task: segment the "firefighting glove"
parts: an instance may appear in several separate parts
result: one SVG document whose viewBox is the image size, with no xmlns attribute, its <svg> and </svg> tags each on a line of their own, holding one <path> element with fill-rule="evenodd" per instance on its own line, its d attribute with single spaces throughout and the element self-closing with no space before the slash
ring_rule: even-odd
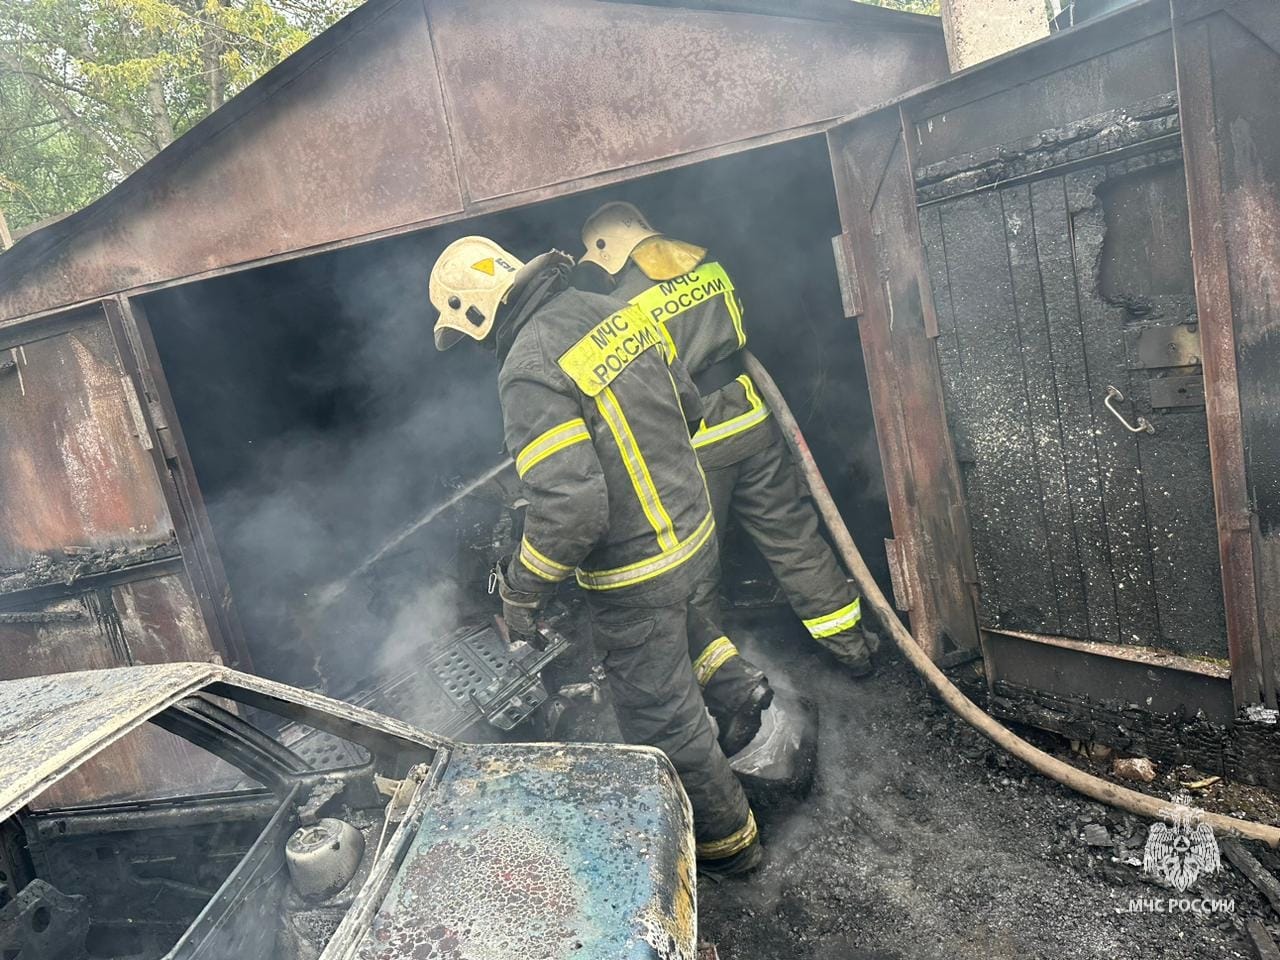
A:
<svg viewBox="0 0 1280 960">
<path fill-rule="evenodd" d="M 513 641 L 522 640 L 539 649 L 541 638 L 537 630 L 536 619 L 546 600 L 546 594 L 519 591 L 510 585 L 508 575 L 511 558 L 507 557 L 498 561 L 494 568 L 492 580 L 496 585 L 503 607 L 503 618 Z"/>
</svg>

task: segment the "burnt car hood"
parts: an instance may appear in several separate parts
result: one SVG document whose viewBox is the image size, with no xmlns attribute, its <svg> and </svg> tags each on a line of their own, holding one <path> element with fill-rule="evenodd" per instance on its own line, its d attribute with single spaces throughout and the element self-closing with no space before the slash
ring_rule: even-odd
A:
<svg viewBox="0 0 1280 960">
<path fill-rule="evenodd" d="M 696 938 L 693 840 L 689 804 L 667 757 L 654 749 L 614 745 L 455 745 L 441 775 L 427 786 L 421 818 L 377 912 L 348 956 L 369 960 L 466 957 L 470 960 L 624 960 L 692 960 Z"/>
</svg>

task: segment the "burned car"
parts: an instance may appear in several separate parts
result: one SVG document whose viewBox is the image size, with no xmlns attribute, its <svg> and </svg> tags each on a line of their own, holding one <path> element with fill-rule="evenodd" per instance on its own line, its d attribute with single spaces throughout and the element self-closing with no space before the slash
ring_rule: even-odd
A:
<svg viewBox="0 0 1280 960">
<path fill-rule="evenodd" d="M 696 923 L 694 857 L 690 808 L 668 759 L 653 749 L 606 744 L 461 744 L 365 709 L 207 663 L 180 663 L 67 673 L 0 682 L 0 950 L 12 960 L 339 958 L 693 958 Z"/>
</svg>

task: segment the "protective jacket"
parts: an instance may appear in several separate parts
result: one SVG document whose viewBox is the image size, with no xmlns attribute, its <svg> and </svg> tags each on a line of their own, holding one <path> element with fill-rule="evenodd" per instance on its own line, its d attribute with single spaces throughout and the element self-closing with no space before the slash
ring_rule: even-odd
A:
<svg viewBox="0 0 1280 960">
<path fill-rule="evenodd" d="M 738 353 L 746 344 L 741 304 L 732 282 L 720 264 L 708 258 L 705 249 L 660 235 L 637 244 L 621 274 L 615 291 L 664 328 L 670 350 L 683 360 L 702 394 L 705 421 L 693 438 L 705 472 L 720 531 L 724 531 L 730 511 L 747 531 L 764 556 L 810 635 L 852 666 L 862 666 L 874 650 L 875 639 L 861 630 L 861 603 L 819 530 L 818 518 L 799 480 L 784 442 L 750 378 L 741 369 Z M 758 672 L 723 635 L 706 642 L 706 631 L 690 633 L 695 674 L 714 713 L 719 705 L 736 702 Z M 699 581 L 692 604 L 703 622 L 719 625 L 717 577 Z"/>
<path fill-rule="evenodd" d="M 708 258 L 705 249 L 659 236 L 641 242 L 619 274 L 615 294 L 636 306 L 662 330 L 668 349 L 685 364 L 701 394 L 705 419 L 693 439 L 704 468 L 713 469 L 733 464 L 763 449 L 769 442 L 769 432 L 765 429 L 770 413 L 741 364 L 739 353 L 747 341 L 740 302 L 732 281 L 721 264 Z"/>
<path fill-rule="evenodd" d="M 523 539 L 509 575 L 517 589 L 544 593 L 574 574 L 581 587 L 620 598 L 641 595 L 696 559 L 705 567 L 714 551 L 714 520 L 681 403 L 698 408 L 697 394 L 681 364 L 671 365 L 661 332 L 637 308 L 609 297 L 568 288 L 547 299 L 515 332 L 500 366 L 499 387 L 507 444 L 529 496 Z"/>
</svg>

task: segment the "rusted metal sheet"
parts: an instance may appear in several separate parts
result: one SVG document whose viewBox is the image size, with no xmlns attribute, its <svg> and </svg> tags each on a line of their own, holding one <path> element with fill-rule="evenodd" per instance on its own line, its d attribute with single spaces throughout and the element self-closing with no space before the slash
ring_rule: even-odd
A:
<svg viewBox="0 0 1280 960">
<path fill-rule="evenodd" d="M 870 31 L 860 24 L 814 21 L 728 12 L 687 10 L 676 13 L 644 6 L 555 0 L 526 4 L 515 21 L 508 0 L 431 0 L 429 8 L 466 193 L 471 200 L 497 197 L 760 134 L 853 113 L 945 71 L 945 52 L 935 35 Z"/>
<path fill-rule="evenodd" d="M 359 10 L 216 112 L 96 205 L 55 228 L 66 239 L 42 254 L 27 272 L 0 281 L 0 317 L 20 315 L 48 305 L 79 302 L 157 280 L 188 275 L 459 212 L 461 200 L 423 3 L 418 0 L 391 0 Z M 37 233 L 27 240 L 40 247 L 44 241 Z"/>
<path fill-rule="evenodd" d="M 416 836 L 356 955 L 363 960 L 403 960 L 428 956 L 535 957 L 560 960 L 582 957 L 696 960 L 696 916 L 691 811 L 671 764 L 661 753 L 646 748 L 576 744 L 543 746 L 457 746 L 433 791 Z"/>
<path fill-rule="evenodd" d="M 959 647 L 973 647 L 978 641 L 971 588 L 964 578 L 967 531 L 956 527 L 964 522 L 963 495 L 944 414 L 941 381 L 932 336 L 936 326 L 919 233 L 910 155 L 902 134 L 902 117 L 895 108 L 832 130 L 828 135 L 842 225 L 848 233 L 861 282 L 862 314 L 859 325 L 896 543 L 903 562 L 905 592 L 911 599 L 911 625 L 918 640 L 936 659 L 944 650 L 944 635 Z"/>
<path fill-rule="evenodd" d="M 89 590 L 65 597 L 7 608 L 0 626 L 0 676 L 8 678 L 146 663 L 212 659 L 207 635 L 183 574 L 176 573 Z"/>
<path fill-rule="evenodd" d="M 1234 694 L 1237 706 L 1258 703 L 1276 706 L 1280 652 L 1280 472 L 1280 386 L 1275 375 L 1280 358 L 1280 303 L 1276 296 L 1280 258 L 1280 122 L 1274 106 L 1280 80 L 1280 9 L 1268 0 L 1230 4 L 1225 12 L 1189 22 L 1183 16 L 1200 8 L 1175 2 L 1174 36 L 1186 163 L 1209 432 Z"/>
<path fill-rule="evenodd" d="M 583 189 L 583 179 L 842 116 L 946 73 L 942 34 L 903 14 L 898 30 L 892 13 L 835 20 L 559 0 L 523 4 L 517 17 L 506 0 L 433 0 L 425 5 L 417 0 L 373 0 L 257 82 L 94 205 L 26 238 L 0 260 L 0 320 L 28 316 L 62 305 L 410 229 Z"/>
<path fill-rule="evenodd" d="M 12 347 L 6 354 L 14 367 L 0 377 L 0 512 L 0 593 L 77 577 L 175 553 L 168 510 L 151 462 L 145 425 L 141 422 L 138 398 L 123 370 L 109 330 L 100 312 L 88 311 L 71 331 Z"/>
</svg>

